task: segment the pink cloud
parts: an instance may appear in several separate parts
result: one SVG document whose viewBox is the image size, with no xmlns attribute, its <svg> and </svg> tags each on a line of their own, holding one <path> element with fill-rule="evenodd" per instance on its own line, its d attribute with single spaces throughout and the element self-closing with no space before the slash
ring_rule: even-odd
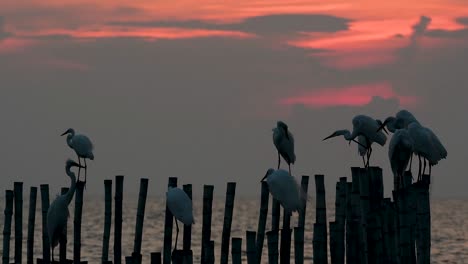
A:
<svg viewBox="0 0 468 264">
<path fill-rule="evenodd" d="M 366 105 L 370 103 L 373 97 L 377 96 L 386 99 L 397 99 L 402 106 L 415 105 L 418 101 L 418 97 L 400 95 L 396 93 L 388 82 L 380 82 L 382 83 L 377 83 L 351 86 L 342 88 L 325 88 L 309 92 L 307 92 L 280 100 L 279 104 L 286 105 L 294 105 L 301 104 L 309 107 L 320 108 L 339 106 L 352 106 L 357 107 Z"/>
</svg>

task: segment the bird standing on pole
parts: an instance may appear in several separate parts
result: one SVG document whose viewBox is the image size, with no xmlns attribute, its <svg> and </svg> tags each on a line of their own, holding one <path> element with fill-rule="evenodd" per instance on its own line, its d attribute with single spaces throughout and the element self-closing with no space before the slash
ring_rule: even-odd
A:
<svg viewBox="0 0 468 264">
<path fill-rule="evenodd" d="M 75 134 L 74 129 L 70 128 L 61 135 L 62 136 L 67 135 L 67 145 L 74 150 L 78 157 L 78 164 L 81 165 L 81 158 L 85 159 L 84 160 L 85 178 L 84 182 L 86 183 L 87 170 L 86 159 L 94 160 L 93 145 L 91 141 L 87 136 L 80 134 Z M 80 173 L 81 169 L 79 169 L 78 176 L 78 180 L 79 182 Z"/>
<path fill-rule="evenodd" d="M 296 157 L 294 151 L 294 139 L 292 133 L 288 130 L 288 126 L 282 121 L 278 121 L 276 127 L 272 129 L 273 133 L 273 142 L 277 150 L 278 154 L 278 170 L 280 167 L 280 161 L 281 163 L 280 155 L 285 160 L 288 165 L 289 169 L 289 174 L 291 174 L 291 169 L 290 165 L 295 163 Z"/>
<path fill-rule="evenodd" d="M 181 221 L 185 225 L 190 225 L 195 224 L 193 214 L 192 201 L 186 193 L 182 189 L 175 187 L 170 187 L 166 194 L 166 199 L 167 205 L 170 211 L 175 218 L 176 226 L 176 238 L 175 243 L 174 250 L 176 250 L 179 231 L 179 229 L 177 221 Z"/>
</svg>

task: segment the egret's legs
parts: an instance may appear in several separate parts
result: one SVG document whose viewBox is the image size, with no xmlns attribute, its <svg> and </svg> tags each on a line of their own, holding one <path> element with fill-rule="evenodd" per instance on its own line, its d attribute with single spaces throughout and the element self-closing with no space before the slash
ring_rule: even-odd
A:
<svg viewBox="0 0 468 264">
<path fill-rule="evenodd" d="M 421 157 L 419 153 L 418 155 L 419 163 L 418 178 L 418 182 L 421 176 L 421 165 L 422 167 Z"/>
<path fill-rule="evenodd" d="M 426 165 L 426 158 L 422 158 L 424 159 L 424 163 L 423 172 L 420 179 L 418 180 L 422 180 L 422 175 L 426 174 L 425 173 Z"/>
<path fill-rule="evenodd" d="M 288 163 L 289 171 L 290 176 L 292 176 L 291 171 L 290 163 Z"/>
<path fill-rule="evenodd" d="M 81 160 L 79 156 L 77 154 L 79 166 L 78 171 L 78 177 L 77 181 L 79 182 L 80 178 L 81 166 Z"/>
<path fill-rule="evenodd" d="M 177 219 L 175 219 L 176 225 L 176 237 L 174 249 L 175 251 L 177 248 L 177 243 L 178 239 L 179 229 L 177 221 Z"/>
<path fill-rule="evenodd" d="M 365 167 L 366 166 L 366 162 L 364 156 L 362 156 L 363 166 Z"/>
<path fill-rule="evenodd" d="M 410 157 L 410 163 L 409 170 L 411 173 L 412 160 L 413 154 L 411 154 Z"/>
<path fill-rule="evenodd" d="M 278 151 L 278 164 L 277 169 L 280 169 L 280 154 Z"/>
<path fill-rule="evenodd" d="M 54 261 L 54 248 L 52 248 L 52 264 Z"/>
<path fill-rule="evenodd" d="M 86 190 L 87 173 L 87 169 L 86 158 L 84 158 L 85 167 L 84 165 L 85 174 L 84 187 Z"/>
<path fill-rule="evenodd" d="M 431 170 L 432 166 L 433 165 L 429 164 L 429 176 L 431 176 Z"/>
<path fill-rule="evenodd" d="M 367 159 L 367 167 L 366 165 L 367 169 L 370 165 L 369 164 L 370 158 L 372 151 L 372 147 L 369 147 Z"/>
</svg>

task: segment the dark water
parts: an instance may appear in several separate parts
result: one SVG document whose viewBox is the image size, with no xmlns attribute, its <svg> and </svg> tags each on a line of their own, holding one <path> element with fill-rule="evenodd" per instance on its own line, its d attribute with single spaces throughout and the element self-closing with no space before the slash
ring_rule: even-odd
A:
<svg viewBox="0 0 468 264">
<path fill-rule="evenodd" d="M 432 263 L 468 263 L 468 200 L 439 200 L 431 200 L 432 236 Z M 85 203 L 83 207 L 82 238 L 82 260 L 86 260 L 90 263 L 99 263 L 101 259 L 104 218 L 104 203 L 103 198 L 97 198 L 85 197 Z M 163 246 L 164 200 L 156 197 L 149 197 L 147 201 L 142 249 L 144 263 L 149 263 L 150 252 L 161 252 Z M 234 219 L 232 225 L 232 237 L 243 237 L 243 250 L 245 250 L 245 230 L 257 230 L 259 207 L 258 199 L 237 198 L 235 202 Z M 130 256 L 133 249 L 137 202 L 137 198 L 125 197 L 124 203 L 123 230 L 122 246 L 123 256 Z M 215 198 L 213 204 L 212 237 L 215 241 L 216 262 L 219 261 L 222 228 L 224 213 L 224 198 Z M 199 263 L 202 215 L 202 208 L 201 199 L 195 197 L 194 204 L 195 223 L 193 227 L 192 242 L 195 263 Z M 305 242 L 304 252 L 307 260 L 312 258 L 312 228 L 315 217 L 314 206 L 308 206 L 306 219 Z M 35 258 L 42 257 L 42 224 L 40 208 L 40 199 L 37 203 L 35 238 Z M 68 223 L 68 256 L 72 259 L 73 241 L 73 201 L 70 207 L 71 217 Z M 25 197 L 23 234 L 24 238 L 23 250 L 24 254 L 23 260 L 26 261 L 26 244 L 28 207 L 27 202 L 29 198 Z M 334 203 L 328 202 L 327 215 L 330 221 L 334 221 Z M 109 257 L 113 258 L 113 225 L 112 227 Z M 14 233 L 12 233 L 10 257 L 14 256 Z M 265 240 L 262 260 L 267 260 L 267 249 Z M 293 215 L 292 225 L 296 225 L 297 215 Z M 0 226 L 3 230 L 4 215 L 0 220 Z M 4 211 L 4 200 L 1 198 L 1 210 Z M 270 217 L 267 221 L 267 231 L 270 226 Z M 315 201 L 312 199 L 308 202 L 315 206 Z M 182 234 L 181 232 L 179 247 L 181 247 Z M 330 197 L 327 201 L 335 201 Z M 55 253 L 58 257 L 58 247 Z M 292 247 L 292 257 L 294 251 Z M 243 257 L 245 261 L 245 251 Z"/>
</svg>

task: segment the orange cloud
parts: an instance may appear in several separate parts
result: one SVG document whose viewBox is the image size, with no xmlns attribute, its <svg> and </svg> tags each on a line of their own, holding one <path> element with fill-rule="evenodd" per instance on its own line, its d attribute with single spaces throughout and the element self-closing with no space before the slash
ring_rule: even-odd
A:
<svg viewBox="0 0 468 264">
<path fill-rule="evenodd" d="M 407 106 L 416 104 L 419 98 L 412 96 L 407 96 L 399 95 L 395 92 L 390 84 L 386 82 L 381 83 L 377 83 L 362 85 L 358 85 L 341 88 L 325 88 L 309 92 L 283 99 L 279 103 L 283 105 L 295 105 L 300 104 L 305 106 L 318 108 L 338 106 L 361 106 L 369 104 L 374 96 L 386 99 L 397 99 L 401 105 Z"/>
</svg>

